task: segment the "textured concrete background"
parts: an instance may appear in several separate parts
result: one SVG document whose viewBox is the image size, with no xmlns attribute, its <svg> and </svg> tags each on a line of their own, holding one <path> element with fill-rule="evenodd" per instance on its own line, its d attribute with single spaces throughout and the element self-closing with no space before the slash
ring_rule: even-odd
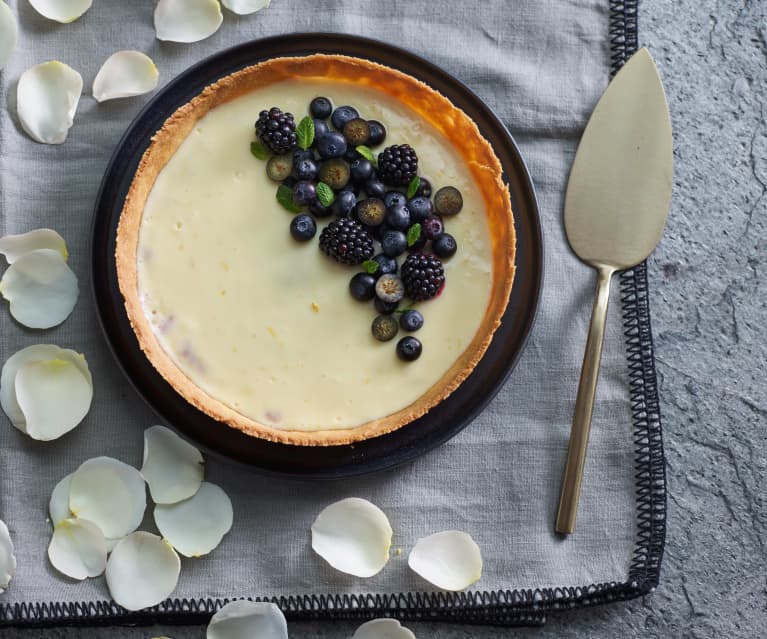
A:
<svg viewBox="0 0 767 639">
<path fill-rule="evenodd" d="M 767 287 L 761 276 L 767 262 L 767 129 L 764 103 L 767 96 L 767 3 L 757 0 L 646 0 L 641 3 L 640 40 L 652 50 L 660 67 L 670 102 L 675 132 L 676 179 L 671 216 L 666 233 L 650 264 L 653 320 L 664 422 L 670 494 L 668 540 L 660 588 L 647 599 L 551 617 L 545 628 L 520 630 L 411 624 L 418 637 L 485 638 L 505 636 L 614 638 L 618 637 L 753 638 L 765 636 L 767 617 L 767 509 L 764 487 L 767 476 L 767 402 L 763 372 L 756 369 L 766 363 Z M 174 638 L 204 638 L 204 628 L 159 627 L 126 629 L 63 629 L 43 631 L 1 631 L 3 639 L 30 637 L 85 639 L 100 637 L 134 639 L 166 634 Z M 353 624 L 290 624 L 292 638 L 342 639 L 353 635 Z"/>
</svg>

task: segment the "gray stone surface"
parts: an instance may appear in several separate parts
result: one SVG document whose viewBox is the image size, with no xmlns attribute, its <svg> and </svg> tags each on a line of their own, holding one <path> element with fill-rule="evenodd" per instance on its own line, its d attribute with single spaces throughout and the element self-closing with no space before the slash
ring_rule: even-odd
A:
<svg viewBox="0 0 767 639">
<path fill-rule="evenodd" d="M 756 0 L 644 0 L 641 7 L 640 39 L 655 54 L 667 89 L 675 129 L 676 175 L 672 211 L 665 237 L 650 262 L 653 316 L 668 461 L 669 503 L 668 538 L 661 585 L 653 595 L 643 600 L 554 616 L 543 629 L 510 630 L 418 624 L 411 625 L 418 636 L 448 639 L 498 637 L 763 637 L 767 611 L 767 506 L 763 487 L 767 478 L 767 402 L 763 372 L 757 368 L 766 362 L 767 287 L 761 277 L 766 261 L 767 129 L 764 104 L 767 93 L 767 4 Z M 65 639 L 170 637 L 204 638 L 203 628 L 161 627 L 121 629 L 59 629 L 44 631 L 2 631 L 3 639 L 33 636 Z M 352 624 L 291 624 L 292 638 L 347 638 L 354 632 Z"/>
</svg>

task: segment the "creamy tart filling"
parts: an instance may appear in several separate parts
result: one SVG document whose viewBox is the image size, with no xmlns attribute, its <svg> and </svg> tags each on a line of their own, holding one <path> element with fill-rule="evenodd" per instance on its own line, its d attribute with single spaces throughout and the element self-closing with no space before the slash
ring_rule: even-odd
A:
<svg viewBox="0 0 767 639">
<path fill-rule="evenodd" d="M 158 175 L 143 207 L 136 253 L 138 298 L 156 339 L 169 358 L 198 388 L 243 416 L 276 429 L 303 431 L 349 429 L 395 413 L 415 402 L 439 381 L 473 340 L 485 316 L 493 288 L 493 251 L 485 201 L 471 171 L 452 142 L 406 105 L 379 90 L 348 83 L 304 79 L 279 81 L 216 106 L 200 119 Z M 388 144 L 409 143 L 419 152 L 419 173 L 429 178 L 434 188 L 453 184 L 464 194 L 463 212 L 446 220 L 449 231 L 458 241 L 459 252 L 445 263 L 446 285 L 440 297 L 416 305 L 426 322 L 416 334 L 424 345 L 420 360 L 406 364 L 396 358 L 392 343 L 377 342 L 369 329 L 376 313 L 371 304 L 358 303 L 348 294 L 348 281 L 358 269 L 337 264 L 320 253 L 316 241 L 297 244 L 288 231 L 291 215 L 275 201 L 276 184 L 267 177 L 264 163 L 251 156 L 249 146 L 257 113 L 276 104 L 302 118 L 313 96 L 328 95 L 334 103 L 354 105 L 364 117 L 386 123 Z M 320 230 L 330 219 L 317 221 Z"/>
</svg>

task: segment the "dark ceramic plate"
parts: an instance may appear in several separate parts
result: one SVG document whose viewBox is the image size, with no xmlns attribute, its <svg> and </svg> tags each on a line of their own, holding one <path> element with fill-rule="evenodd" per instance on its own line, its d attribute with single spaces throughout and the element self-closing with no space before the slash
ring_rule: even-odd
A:
<svg viewBox="0 0 767 639">
<path fill-rule="evenodd" d="M 505 127 L 474 93 L 444 71 L 425 60 L 399 48 L 355 36 L 307 33 L 279 36 L 246 43 L 210 57 L 173 79 L 140 113 L 120 141 L 103 178 L 96 204 L 92 232 L 92 260 L 93 288 L 103 330 L 117 360 L 138 391 L 165 421 L 210 452 L 267 472 L 306 478 L 341 478 L 382 470 L 412 459 L 440 445 L 465 427 L 497 393 L 521 354 L 537 309 L 543 264 L 541 231 L 533 186 L 518 149 Z M 151 138 L 168 116 L 215 80 L 245 66 L 274 57 L 304 55 L 313 53 L 338 53 L 370 59 L 412 75 L 444 94 L 474 120 L 499 157 L 511 192 L 518 242 L 516 262 L 517 272 L 507 310 L 489 348 L 477 367 L 456 391 L 426 415 L 392 433 L 352 445 L 327 447 L 302 447 L 268 442 L 247 436 L 208 417 L 186 402 L 153 368 L 140 349 L 127 318 L 118 286 L 114 256 L 117 224 L 127 190 L 138 163 Z"/>
</svg>

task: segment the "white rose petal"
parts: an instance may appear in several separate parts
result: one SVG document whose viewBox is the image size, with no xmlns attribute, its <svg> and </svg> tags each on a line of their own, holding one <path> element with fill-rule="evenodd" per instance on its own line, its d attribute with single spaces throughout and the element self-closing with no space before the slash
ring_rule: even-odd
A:
<svg viewBox="0 0 767 639">
<path fill-rule="evenodd" d="M 154 426 L 144 431 L 144 452 L 141 473 L 149 486 L 152 499 L 159 504 L 172 504 L 193 496 L 199 488 L 204 474 L 204 460 L 198 449 L 182 439 L 171 430 L 162 426 Z"/>
<path fill-rule="evenodd" d="M 400 622 L 394 619 L 384 618 L 369 621 L 361 625 L 355 632 L 352 639 L 416 639 L 414 633 L 407 628 L 401 626 Z"/>
<path fill-rule="evenodd" d="M 72 514 L 69 509 L 69 499 L 71 480 L 73 472 L 60 480 L 53 489 L 49 503 L 49 514 L 52 525 L 56 527 L 60 521 L 71 518 Z"/>
<path fill-rule="evenodd" d="M 251 14 L 268 7 L 270 3 L 270 0 L 222 0 L 223 5 L 232 12 L 241 15 Z"/>
<path fill-rule="evenodd" d="M 20 323 L 30 328 L 47 329 L 62 323 L 71 313 L 77 301 L 79 290 L 77 278 L 59 251 L 48 249 L 38 249 L 25 254 L 17 259 L 5 272 L 0 280 L 0 293 L 10 304 L 11 315 Z"/>
<path fill-rule="evenodd" d="M 128 610 L 134 611 L 157 605 L 169 597 L 177 585 L 180 572 L 180 560 L 177 554 L 169 544 L 158 536 L 144 531 L 138 531 L 127 536 L 115 546 L 108 560 L 106 568 L 106 580 L 111 595 L 115 602 Z"/>
<path fill-rule="evenodd" d="M 26 233 L 14 235 L 6 235 L 0 239 L 0 254 L 3 254 L 9 264 L 13 264 L 17 259 L 32 251 L 40 249 L 50 249 L 59 252 L 65 260 L 68 258 L 68 253 L 64 239 L 55 230 L 44 228 L 30 231 Z"/>
<path fill-rule="evenodd" d="M 480 579 L 482 570 L 482 560 L 479 547 L 468 533 L 457 531 L 444 531 L 419 539 L 409 555 L 408 564 L 412 570 L 431 583 L 444 590 L 456 591 L 464 589 Z"/>
<path fill-rule="evenodd" d="M 34 9 L 43 16 L 51 20 L 66 24 L 75 21 L 85 13 L 92 5 L 92 0 L 28 0 Z"/>
<path fill-rule="evenodd" d="M 8 528 L 4 522 L 0 519 L 0 594 L 4 593 L 8 587 L 16 569 L 16 559 L 14 553 L 14 546 L 12 542 Z"/>
<path fill-rule="evenodd" d="M 98 102 L 102 102 L 113 99 L 131 97 L 147 93 L 155 89 L 158 83 L 159 73 L 153 61 L 146 55 L 138 51 L 126 50 L 116 52 L 107 59 L 98 72 L 94 80 L 92 90 L 93 96 Z"/>
<path fill-rule="evenodd" d="M 64 142 L 73 123 L 73 119 L 80 99 L 83 83 L 81 75 L 66 64 L 55 60 L 39 64 L 25 71 L 19 79 L 17 90 L 17 111 L 23 130 L 35 141 L 48 144 L 60 144 Z"/>
<path fill-rule="evenodd" d="M 320 513 L 311 528 L 312 538 L 312 548 L 332 566 L 340 571 L 360 577 L 370 577 L 381 571 L 388 561 L 393 531 L 387 518 L 382 510 L 367 500 L 356 498 L 348 498 L 330 505 Z"/>
<path fill-rule="evenodd" d="M 59 358 L 63 359 L 62 352 L 66 349 L 60 349 L 57 345 L 39 344 L 27 347 L 18 351 L 7 359 L 0 374 L 0 404 L 3 410 L 15 427 L 26 434 L 26 425 L 24 415 L 17 401 L 15 387 L 15 379 L 20 367 L 29 362 L 54 359 Z M 67 351 L 73 353 L 75 351 Z"/>
<path fill-rule="evenodd" d="M 2 69 L 8 61 L 16 45 L 18 34 L 18 28 L 15 16 L 7 4 L 2 0 L 0 0 L 0 69 Z"/>
<path fill-rule="evenodd" d="M 48 550 L 48 554 L 51 564 L 61 573 L 71 578 L 79 580 L 100 575 L 105 571 L 107 559 L 107 549 L 104 536 L 99 527 L 89 521 L 71 518 L 62 520 L 56 524 Z"/>
<path fill-rule="evenodd" d="M 286 620 L 281 610 L 273 603 L 239 600 L 228 603 L 213 615 L 207 629 L 206 639 L 288 639 L 288 633 Z"/>
<path fill-rule="evenodd" d="M 154 21 L 156 36 L 159 40 L 186 43 L 197 42 L 215 34 L 224 20 L 218 0 L 159 0 L 154 13 Z"/>
</svg>

